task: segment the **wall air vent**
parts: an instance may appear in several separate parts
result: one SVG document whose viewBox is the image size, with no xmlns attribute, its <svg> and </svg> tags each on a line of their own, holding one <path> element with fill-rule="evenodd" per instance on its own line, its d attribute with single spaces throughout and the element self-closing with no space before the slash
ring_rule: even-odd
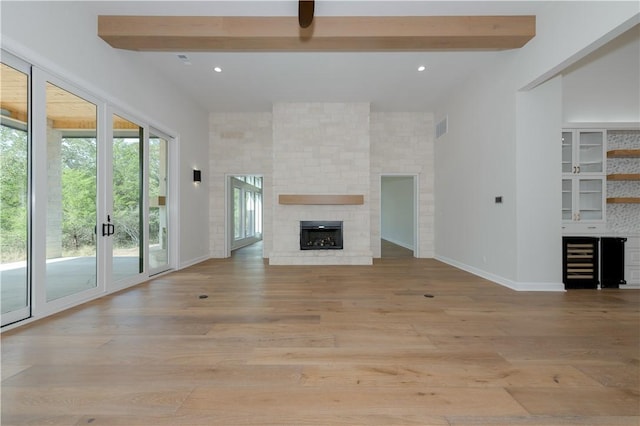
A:
<svg viewBox="0 0 640 426">
<path fill-rule="evenodd" d="M 436 139 L 441 137 L 442 136 L 447 133 L 448 129 L 448 117 L 446 117 L 436 124 L 435 131 L 435 135 Z"/>
</svg>

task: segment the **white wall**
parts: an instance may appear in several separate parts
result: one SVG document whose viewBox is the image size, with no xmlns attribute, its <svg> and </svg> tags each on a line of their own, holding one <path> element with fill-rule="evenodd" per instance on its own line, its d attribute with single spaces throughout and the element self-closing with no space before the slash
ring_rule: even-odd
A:
<svg viewBox="0 0 640 426">
<path fill-rule="evenodd" d="M 499 73 L 484 71 L 476 78 L 461 85 L 459 90 L 443 103 L 443 115 L 448 114 L 448 133 L 435 141 L 435 191 L 436 257 L 462 268 L 488 272 L 494 277 L 516 278 L 516 253 L 514 249 L 516 242 L 515 119 L 515 93 L 513 79 L 507 71 L 504 59 L 498 68 Z M 501 196 L 504 202 L 499 205 L 494 204 L 495 196 Z"/>
<path fill-rule="evenodd" d="M 549 159 L 561 159 L 561 146 L 559 142 L 562 126 L 562 77 L 559 76 L 529 91 L 525 91 L 517 93 L 517 137 L 516 162 L 518 166 L 516 171 L 517 193 L 516 203 L 517 215 L 517 265 L 516 288 L 544 290 L 562 290 L 562 246 L 559 231 L 562 227 L 560 210 L 561 200 L 561 161 L 549 161 Z"/>
<path fill-rule="evenodd" d="M 534 141 L 518 132 L 517 124 L 525 110 L 518 111 L 518 105 L 523 106 L 517 94 L 520 90 L 531 88 L 547 80 L 603 43 L 630 28 L 638 19 L 638 2 L 549 2 L 537 17 L 537 36 L 524 47 L 515 51 L 505 51 L 489 68 L 480 70 L 440 102 L 436 117 L 449 116 L 449 133 L 435 142 L 436 156 L 436 256 L 440 259 L 508 286 L 521 289 L 546 289 L 559 286 L 550 275 L 541 277 L 532 272 L 537 268 L 551 268 L 556 276 L 557 263 L 541 265 L 536 258 L 526 258 L 526 253 L 559 252 L 561 228 L 557 223 L 561 206 L 556 187 L 551 178 L 542 179 L 534 193 L 519 189 L 535 184 L 528 159 L 536 159 L 541 174 L 555 169 L 561 156 L 546 155 L 552 150 L 546 141 Z M 551 194 L 544 209 L 525 226 L 517 221 L 518 207 L 534 206 L 540 193 Z M 539 134 L 550 135 L 559 130 L 555 121 L 539 123 Z M 517 248 L 525 241 L 534 245 L 518 252 Z M 494 196 L 503 196 L 503 202 L 499 207 L 494 202 Z M 549 238 L 530 238 L 537 232 Z"/>
<path fill-rule="evenodd" d="M 381 237 L 386 240 L 414 251 L 414 234 L 415 214 L 414 191 L 414 178 L 403 176 L 383 176 L 381 180 Z"/>
<path fill-rule="evenodd" d="M 579 61 L 563 72 L 563 123 L 585 123 L 592 122 L 601 123 L 640 122 L 640 26 L 636 26 L 619 37 L 587 57 Z"/>
<path fill-rule="evenodd" d="M 515 66 L 514 73 L 518 88 L 531 88 L 556 75 L 640 22 L 640 5 L 636 0 L 610 1 L 560 1 L 548 2 L 536 17 L 536 35 L 527 45 L 512 54 Z"/>
<path fill-rule="evenodd" d="M 180 181 L 180 264 L 184 265 L 208 258 L 208 192 L 206 178 L 208 174 L 208 157 L 207 112 L 186 98 L 178 88 L 172 86 L 144 63 L 136 53 L 113 49 L 97 36 L 97 19 L 85 2 L 16 2 L 2 1 L 1 23 L 3 48 L 75 85 L 108 101 L 130 114 L 179 139 Z M 192 183 L 192 168 L 201 168 L 205 179 L 198 187 Z"/>
</svg>

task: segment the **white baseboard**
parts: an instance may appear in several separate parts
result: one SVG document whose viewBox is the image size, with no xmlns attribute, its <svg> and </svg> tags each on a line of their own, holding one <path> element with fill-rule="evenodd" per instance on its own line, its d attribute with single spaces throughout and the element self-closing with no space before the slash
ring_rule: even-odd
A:
<svg viewBox="0 0 640 426">
<path fill-rule="evenodd" d="M 212 257 L 208 255 L 204 256 L 202 256 L 198 258 L 192 259 L 181 263 L 179 269 L 183 269 L 194 265 L 210 259 Z"/>
<path fill-rule="evenodd" d="M 640 284 L 625 284 L 619 286 L 620 289 L 639 290 L 640 288 Z"/>
<path fill-rule="evenodd" d="M 470 273 L 516 291 L 537 291 L 560 292 L 565 292 L 564 283 L 529 282 L 517 282 L 482 270 L 445 257 L 436 255 L 435 259 Z"/>
</svg>

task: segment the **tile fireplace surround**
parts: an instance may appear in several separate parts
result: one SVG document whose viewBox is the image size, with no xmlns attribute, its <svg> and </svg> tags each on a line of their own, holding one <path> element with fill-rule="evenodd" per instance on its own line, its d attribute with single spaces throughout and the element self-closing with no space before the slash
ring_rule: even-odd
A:
<svg viewBox="0 0 640 426">
<path fill-rule="evenodd" d="M 273 203 L 272 250 L 269 256 L 269 263 L 274 265 L 359 264 L 372 264 L 373 258 L 370 245 L 370 209 L 368 200 L 370 192 L 370 151 L 369 122 L 370 108 L 368 103 L 338 104 L 295 104 L 281 103 L 273 106 L 273 185 L 274 195 L 279 200 Z M 300 250 L 299 243 L 300 221 L 319 221 L 343 221 L 343 250 Z M 314 199 L 317 204 L 300 204 L 304 199 L 299 199 L 296 204 L 285 204 L 288 194 L 304 194 L 310 196 L 325 196 Z M 361 204 L 341 204 L 339 197 L 351 194 L 361 195 Z M 337 194 L 338 198 L 332 201 L 329 194 Z"/>
</svg>

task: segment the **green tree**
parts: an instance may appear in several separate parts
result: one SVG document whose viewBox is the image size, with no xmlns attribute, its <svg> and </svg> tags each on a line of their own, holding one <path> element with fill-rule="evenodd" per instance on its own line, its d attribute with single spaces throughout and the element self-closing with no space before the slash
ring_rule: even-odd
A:
<svg viewBox="0 0 640 426">
<path fill-rule="evenodd" d="M 64 137 L 61 142 L 63 233 L 63 247 L 69 250 L 80 250 L 86 246 L 95 247 L 97 175 L 97 146 L 95 138 L 76 138 Z M 0 258 L 2 262 L 26 259 L 28 219 L 27 213 L 28 187 L 28 139 L 25 131 L 0 125 Z M 119 247 L 134 247 L 140 243 L 141 233 L 139 220 L 141 200 L 141 145 L 138 138 L 116 138 L 113 142 L 113 194 L 114 204 L 112 222 L 117 226 L 115 238 Z M 155 192 L 151 196 L 157 196 L 159 173 L 157 165 L 160 161 L 151 161 L 150 174 L 151 187 Z M 158 228 L 158 211 L 150 213 L 150 229 Z M 150 149 L 157 155 L 158 148 L 154 146 Z"/>
<path fill-rule="evenodd" d="M 96 210 L 96 193 L 95 176 L 90 174 L 87 170 L 77 169 L 67 169 L 63 169 L 63 245 L 67 248 L 77 250 L 84 246 L 95 244 Z"/>
<path fill-rule="evenodd" d="M 113 142 L 113 190 L 114 212 L 114 222 L 116 227 L 115 242 L 120 247 L 134 247 L 139 245 L 141 236 L 139 219 L 141 196 L 141 169 L 140 165 L 141 145 L 138 138 L 115 138 Z"/>
<path fill-rule="evenodd" d="M 28 222 L 27 211 L 28 143 L 27 132 L 0 124 L 0 262 L 5 262 L 21 260 L 25 260 L 27 253 L 27 230 Z"/>
<path fill-rule="evenodd" d="M 149 183 L 148 188 L 150 200 L 157 199 L 159 194 L 160 182 L 160 160 L 161 140 L 158 138 L 150 138 L 149 143 L 148 163 L 149 173 Z M 151 207 L 148 212 L 149 232 L 149 244 L 155 244 L 159 243 L 160 217 L 159 207 Z"/>
<path fill-rule="evenodd" d="M 97 151 L 96 140 L 92 138 L 62 138 L 62 171 L 63 247 L 72 250 L 78 250 L 87 246 L 95 247 L 96 213 L 96 169 Z"/>
</svg>

